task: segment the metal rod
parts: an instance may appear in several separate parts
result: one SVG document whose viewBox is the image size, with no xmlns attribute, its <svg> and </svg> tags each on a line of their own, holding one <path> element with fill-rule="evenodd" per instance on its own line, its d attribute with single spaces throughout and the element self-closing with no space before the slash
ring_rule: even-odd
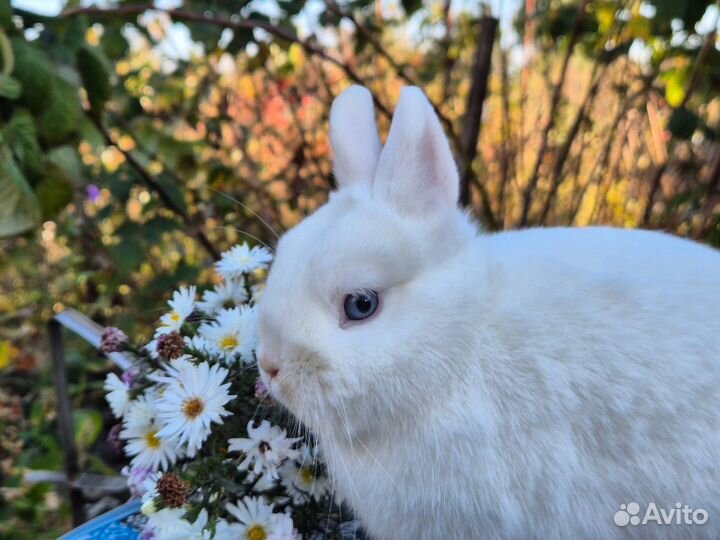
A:
<svg viewBox="0 0 720 540">
<path fill-rule="evenodd" d="M 57 403 L 57 420 L 60 439 L 63 450 L 65 472 L 70 483 L 69 491 L 73 522 L 76 527 L 85 521 L 82 490 L 72 484 L 79 474 L 78 452 L 75 441 L 72 412 L 67 383 L 65 359 L 63 345 L 62 326 L 58 321 L 52 320 L 48 324 L 48 329 L 50 344 Z"/>
</svg>

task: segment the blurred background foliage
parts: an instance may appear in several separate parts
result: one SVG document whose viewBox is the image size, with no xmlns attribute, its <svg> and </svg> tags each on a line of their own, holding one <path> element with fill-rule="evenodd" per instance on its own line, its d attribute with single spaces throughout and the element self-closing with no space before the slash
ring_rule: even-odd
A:
<svg viewBox="0 0 720 540">
<path fill-rule="evenodd" d="M 44 325 L 53 313 L 72 305 L 103 324 L 111 323 L 144 340 L 172 288 L 187 282 L 211 283 L 210 265 L 220 251 L 239 241 L 267 242 L 322 204 L 333 184 L 326 122 L 332 99 L 351 83 L 365 84 L 373 93 L 383 134 L 402 84 L 420 84 L 437 108 L 467 183 L 467 201 L 489 231 L 539 225 L 610 225 L 661 229 L 720 246 L 720 52 L 717 45 L 718 5 L 708 0 L 498 0 L 485 4 L 456 0 L 325 0 L 202 0 L 139 2 L 0 0 L 0 482 L 0 538 L 53 538 L 70 526 L 66 505 L 52 486 L 22 481 L 29 469 L 61 470 L 62 455 L 53 424 L 55 412 Z M 104 440 L 111 422 L 102 398 L 102 376 L 111 366 L 79 340 L 68 339 L 67 350 L 83 470 L 105 474 L 117 469 L 120 461 Z M 483 48 L 491 50 L 489 72 L 478 68 Z M 487 94 L 480 110 L 476 90 L 487 82 Z"/>
</svg>

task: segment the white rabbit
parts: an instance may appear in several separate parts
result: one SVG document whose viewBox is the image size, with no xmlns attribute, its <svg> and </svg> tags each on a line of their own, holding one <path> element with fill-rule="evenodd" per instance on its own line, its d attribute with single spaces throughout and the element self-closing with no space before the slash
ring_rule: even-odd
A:
<svg viewBox="0 0 720 540">
<path fill-rule="evenodd" d="M 485 234 L 457 207 L 458 177 L 447 141 L 429 103 L 418 88 L 403 88 L 382 152 L 368 90 L 352 86 L 333 103 L 330 131 L 339 188 L 327 204 L 281 238 L 259 310 L 260 372 L 274 395 L 318 435 L 337 492 L 352 508 L 375 540 L 720 538 L 720 253 L 702 245 L 656 232 L 603 228 L 530 230 Z M 673 524 L 641 521 L 652 502 Z"/>
</svg>

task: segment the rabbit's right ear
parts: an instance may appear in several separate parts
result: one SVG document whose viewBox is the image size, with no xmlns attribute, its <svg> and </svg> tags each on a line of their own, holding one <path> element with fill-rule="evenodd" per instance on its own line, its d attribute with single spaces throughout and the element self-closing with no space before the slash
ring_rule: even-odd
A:
<svg viewBox="0 0 720 540">
<path fill-rule="evenodd" d="M 330 139 L 333 151 L 334 173 L 339 188 L 362 183 L 371 185 L 380 154 L 381 145 L 375 120 L 372 94 L 364 87 L 353 85 L 334 100 L 330 114 Z"/>
</svg>

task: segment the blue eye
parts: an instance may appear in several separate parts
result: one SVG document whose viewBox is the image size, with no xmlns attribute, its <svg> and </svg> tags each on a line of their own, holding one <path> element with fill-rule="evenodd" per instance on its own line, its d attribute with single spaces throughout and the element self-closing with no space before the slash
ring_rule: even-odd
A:
<svg viewBox="0 0 720 540">
<path fill-rule="evenodd" d="M 344 302 L 344 308 L 345 314 L 349 320 L 357 321 L 358 320 L 363 320 L 371 316 L 376 310 L 378 306 L 378 292 L 371 290 L 360 290 L 352 292 L 346 296 Z"/>
</svg>

